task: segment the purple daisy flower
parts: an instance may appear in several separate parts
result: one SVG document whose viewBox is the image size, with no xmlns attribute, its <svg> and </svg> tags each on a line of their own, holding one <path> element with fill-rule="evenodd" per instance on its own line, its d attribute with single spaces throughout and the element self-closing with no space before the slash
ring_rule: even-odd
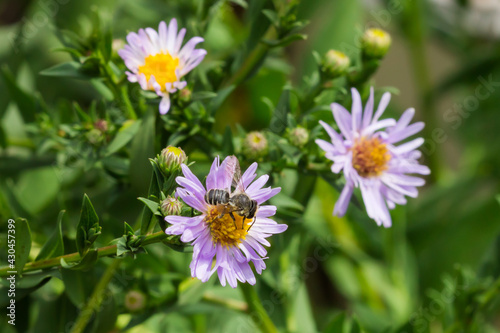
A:
<svg viewBox="0 0 500 333">
<path fill-rule="evenodd" d="M 142 89 L 155 91 L 162 98 L 159 109 L 161 114 L 166 114 L 170 108 L 170 101 L 169 94 L 186 87 L 187 82 L 180 79 L 189 72 L 203 60 L 207 52 L 203 49 L 195 49 L 195 45 L 205 40 L 200 37 L 193 37 L 180 49 L 186 32 L 185 27 L 178 31 L 177 22 L 175 18 L 170 21 L 168 27 L 164 21 L 160 22 L 158 32 L 152 28 L 140 29 L 138 33 L 130 32 L 126 38 L 128 43 L 118 53 L 130 71 L 126 72 L 129 82 L 139 82 Z"/>
<path fill-rule="evenodd" d="M 368 216 L 384 227 L 390 227 L 392 223 L 390 214 L 388 209 L 394 209 L 396 204 L 406 205 L 406 196 L 417 197 L 418 193 L 417 187 L 425 185 L 424 179 L 407 174 L 429 175 L 430 171 L 428 167 L 419 164 L 417 160 L 421 157 L 421 153 L 415 149 L 424 143 L 424 139 L 417 138 L 397 146 L 395 144 L 421 131 L 425 123 L 419 122 L 409 125 L 415 113 L 413 108 L 406 110 L 398 121 L 391 119 L 379 120 L 390 101 L 390 93 L 384 93 L 374 115 L 374 102 L 373 87 L 363 112 L 361 97 L 359 92 L 352 88 L 352 114 L 339 104 L 333 102 L 331 106 L 340 134 L 323 121 L 319 121 L 331 138 L 332 143 L 321 140 L 315 141 L 326 153 L 326 157 L 334 162 L 330 170 L 335 173 L 344 172 L 346 183 L 334 208 L 334 215 L 343 216 L 346 212 L 354 188 L 359 186 Z"/>
<path fill-rule="evenodd" d="M 264 175 L 253 182 L 256 176 L 257 163 L 253 163 L 241 177 L 240 183 L 243 190 L 250 199 L 256 201 L 257 205 L 255 220 L 245 218 L 233 212 L 234 221 L 227 212 L 223 215 L 219 206 L 207 204 L 204 194 L 213 189 L 225 190 L 231 193 L 231 189 L 234 172 L 228 165 L 234 156 L 229 156 L 220 164 L 218 156 L 214 161 L 206 180 L 206 189 L 186 165 L 182 164 L 183 177 L 177 177 L 176 181 L 181 186 L 177 190 L 177 194 L 190 206 L 203 214 L 194 217 L 168 216 L 164 219 L 172 225 L 166 229 L 166 233 L 172 235 L 181 235 L 181 242 L 192 242 L 193 248 L 193 258 L 190 265 L 192 277 L 196 277 L 203 282 L 207 281 L 216 270 L 220 281 L 224 287 L 227 279 L 230 286 L 236 288 L 237 281 L 255 284 L 256 280 L 249 263 L 252 262 L 257 273 L 261 274 L 266 267 L 264 261 L 267 252 L 264 246 L 271 246 L 266 239 L 273 234 L 282 233 L 287 229 L 287 225 L 277 223 L 269 218 L 276 213 L 276 206 L 261 204 L 280 192 L 280 188 L 263 187 L 270 176 Z"/>
</svg>

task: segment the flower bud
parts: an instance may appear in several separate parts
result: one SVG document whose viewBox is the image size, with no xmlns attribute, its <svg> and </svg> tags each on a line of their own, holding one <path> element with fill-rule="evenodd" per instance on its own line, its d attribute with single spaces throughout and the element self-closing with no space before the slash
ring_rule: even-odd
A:
<svg viewBox="0 0 500 333">
<path fill-rule="evenodd" d="M 344 75 L 347 71 L 350 65 L 350 61 L 349 57 L 342 52 L 335 50 L 329 50 L 325 55 L 322 65 L 322 72 L 329 78 L 335 78 Z"/>
<path fill-rule="evenodd" d="M 300 148 L 307 144 L 307 143 L 309 139 L 309 134 L 308 132 L 305 128 L 301 127 L 297 127 L 293 129 L 289 132 L 289 137 L 291 144 L 295 146 Z"/>
<path fill-rule="evenodd" d="M 136 312 L 140 311 L 144 309 L 146 305 L 146 298 L 144 294 L 142 292 L 134 290 L 132 290 L 127 292 L 125 296 L 125 300 L 124 304 L 127 310 L 131 312 Z"/>
<path fill-rule="evenodd" d="M 244 140 L 242 149 L 243 153 L 246 157 L 250 159 L 255 160 L 266 155 L 268 151 L 268 142 L 264 134 L 260 132 L 255 131 L 247 134 L 246 138 Z"/>
<path fill-rule="evenodd" d="M 102 119 L 98 119 L 94 124 L 94 128 L 104 133 L 105 132 L 107 132 L 108 128 L 108 124 L 106 120 Z"/>
<path fill-rule="evenodd" d="M 168 147 L 162 150 L 160 155 L 157 157 L 159 166 L 160 166 L 161 170 L 165 172 L 165 173 L 169 173 L 176 170 L 180 168 L 180 165 L 187 161 L 187 157 L 183 150 L 180 148 L 172 146 L 168 146 Z"/>
<path fill-rule="evenodd" d="M 182 210 L 182 202 L 174 197 L 168 196 L 161 204 L 161 211 L 163 215 L 163 216 L 176 215 L 180 215 Z"/>
<path fill-rule="evenodd" d="M 179 101 L 182 103 L 186 104 L 190 102 L 192 97 L 192 91 L 187 87 L 184 88 L 180 90 L 178 95 L 179 97 Z"/>
<path fill-rule="evenodd" d="M 97 129 L 94 128 L 87 132 L 85 135 L 87 139 L 90 144 L 96 146 L 102 143 L 102 142 L 104 138 L 102 134 L 102 132 Z"/>
<path fill-rule="evenodd" d="M 125 41 L 122 39 L 113 39 L 112 44 L 112 50 L 115 54 L 116 53 L 120 50 L 124 48 L 125 44 Z"/>
<path fill-rule="evenodd" d="M 363 55 L 368 58 L 374 58 L 379 59 L 383 57 L 388 51 L 391 45 L 391 38 L 389 34 L 385 31 L 381 29 L 375 28 L 370 29 L 366 30 L 362 38 L 362 47 Z"/>
</svg>

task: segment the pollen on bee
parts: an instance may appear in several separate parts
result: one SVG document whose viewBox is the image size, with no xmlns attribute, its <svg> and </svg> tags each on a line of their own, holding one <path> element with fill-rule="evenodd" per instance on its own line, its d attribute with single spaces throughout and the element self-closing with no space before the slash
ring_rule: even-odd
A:
<svg viewBox="0 0 500 333">
<path fill-rule="evenodd" d="M 247 230 L 252 221 L 251 219 L 247 219 L 233 212 L 234 220 L 231 217 L 229 213 L 225 212 L 221 218 L 222 213 L 216 206 L 212 206 L 208 211 L 205 220 L 206 225 L 209 226 L 212 238 L 214 242 L 226 247 L 235 246 L 245 239 L 247 232 Z"/>
</svg>

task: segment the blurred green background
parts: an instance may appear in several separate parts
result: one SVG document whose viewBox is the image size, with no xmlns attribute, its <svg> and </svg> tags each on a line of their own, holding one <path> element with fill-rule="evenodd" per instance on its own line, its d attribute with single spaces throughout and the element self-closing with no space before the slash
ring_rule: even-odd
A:
<svg viewBox="0 0 500 333">
<path fill-rule="evenodd" d="M 323 54 L 330 49 L 359 54 L 358 38 L 367 27 L 380 27 L 390 32 L 394 43 L 372 81 L 378 89 L 394 92 L 387 115 L 399 117 L 406 108 L 416 107 L 416 118 L 426 122 L 423 156 L 434 172 L 417 198 L 393 211 L 393 228 L 381 229 L 354 205 L 343 219 L 331 216 L 338 193 L 322 179 L 317 180 L 309 205 L 290 224 L 290 230 L 273 239 L 266 270 L 256 284 L 264 306 L 279 329 L 292 332 L 341 332 L 342 322 L 347 323 L 343 332 L 354 332 L 359 324 L 365 332 L 495 332 L 500 330 L 499 296 L 500 252 L 500 49 L 500 5 L 498 1 L 450 0 L 407 1 L 309 0 L 300 2 L 297 16 L 310 22 L 301 32 L 309 37 L 270 54 L 257 74 L 238 87 L 217 112 L 215 127 L 222 134 L 227 124 L 235 131 L 237 122 L 247 131 L 267 127 L 272 115 L 267 101 L 277 104 L 285 83 L 305 88 L 304 78 L 315 70 L 313 51 Z M 62 229 L 67 253 L 73 248 L 68 239 L 74 238 L 83 192 L 89 195 L 105 229 L 98 243 L 101 247 L 122 234 L 124 220 L 131 224 L 140 218 L 143 205 L 137 198 L 146 192 L 150 173 L 144 186 L 135 187 L 128 182 L 116 182 L 98 168 L 81 166 L 60 169 L 44 139 L 32 140 L 33 126 L 23 114 L 25 106 L 13 102 L 10 78 L 29 96 L 40 95 L 51 109 L 69 109 L 73 100 L 86 109 L 95 100 L 103 100 L 99 91 L 87 81 L 38 75 L 43 69 L 71 60 L 55 35 L 64 28 L 86 36 L 92 29 L 91 17 L 96 10 L 110 25 L 114 39 L 124 39 L 127 33 L 177 16 L 192 36 L 200 29 L 195 15 L 204 1 L 17 0 L 0 2 L 0 57 L 4 81 L 0 79 L 0 139 L 0 209 L 1 249 L 6 243 L 6 219 L 21 216 L 29 220 L 33 242 L 31 253 L 32 260 L 54 230 L 60 209 L 67 210 Z M 221 287 L 214 277 L 206 285 L 189 278 L 190 253 L 179 253 L 157 243 L 147 247 L 149 253 L 127 258 L 110 285 L 111 301 L 105 303 L 87 331 L 170 332 L 251 332 L 255 329 L 239 291 Z M 111 259 L 103 259 L 88 273 L 65 270 L 18 303 L 18 326 L 12 328 L 0 317 L 1 332 L 65 332 Z M 218 1 L 204 35 L 208 55 L 201 67 L 213 68 L 250 38 L 245 1 Z M 141 291 L 147 306 L 137 313 L 126 307 L 126 295 L 133 290 Z M 296 174 L 284 172 L 283 191 L 294 186 Z M 20 295 L 46 278 L 45 274 L 21 291 Z M 207 160 L 201 157 L 197 169 L 206 170 Z M 197 159 L 196 149 L 191 149 L 193 161 Z M 331 115 L 325 112 L 325 120 L 332 122 Z M 264 0 L 252 1 L 267 6 Z M 282 214 L 280 221 L 290 223 Z M 0 254 L 4 264 L 6 252 Z"/>
</svg>

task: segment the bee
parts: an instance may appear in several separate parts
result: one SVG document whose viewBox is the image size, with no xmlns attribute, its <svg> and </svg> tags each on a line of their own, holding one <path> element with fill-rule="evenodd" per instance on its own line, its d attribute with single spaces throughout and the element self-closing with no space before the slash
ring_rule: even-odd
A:
<svg viewBox="0 0 500 333">
<path fill-rule="evenodd" d="M 244 191 L 244 185 L 241 176 L 241 170 L 237 158 L 233 155 L 226 160 L 226 173 L 232 175 L 232 186 L 236 189 L 231 193 L 231 188 L 227 189 L 210 189 L 205 195 L 205 201 L 209 204 L 217 207 L 217 208 L 221 213 L 219 218 L 222 218 L 225 214 L 229 214 L 233 221 L 236 229 L 236 220 L 233 213 L 235 213 L 241 216 L 245 219 L 254 219 L 247 231 L 248 232 L 255 222 L 257 217 L 255 216 L 258 206 L 257 201 L 251 199 Z"/>
<path fill-rule="evenodd" d="M 243 182 L 241 178 L 241 169 L 237 158 L 233 155 L 228 158 L 226 163 L 226 167 L 228 172 L 233 175 L 232 186 L 236 189 L 231 194 L 228 205 L 230 206 L 230 216 L 234 219 L 233 212 L 235 212 L 246 219 L 253 219 L 253 222 L 247 230 L 247 233 L 256 221 L 256 213 L 258 206 L 257 200 L 253 200 L 244 192 L 244 186 Z"/>
</svg>

